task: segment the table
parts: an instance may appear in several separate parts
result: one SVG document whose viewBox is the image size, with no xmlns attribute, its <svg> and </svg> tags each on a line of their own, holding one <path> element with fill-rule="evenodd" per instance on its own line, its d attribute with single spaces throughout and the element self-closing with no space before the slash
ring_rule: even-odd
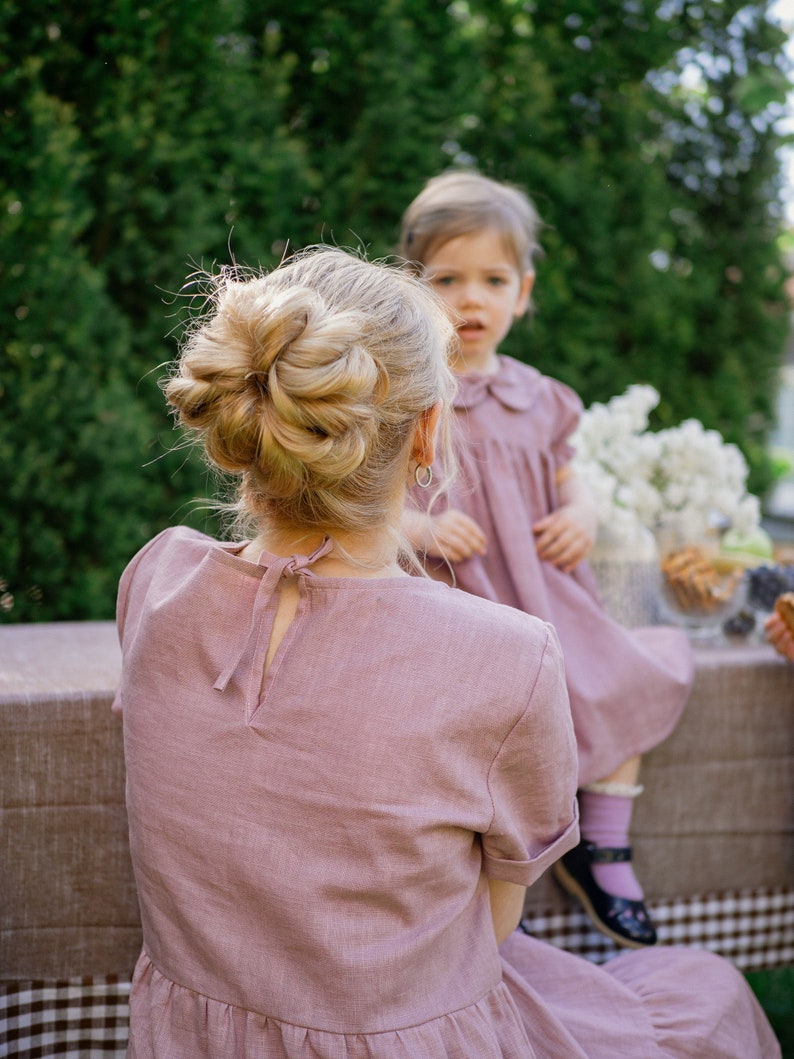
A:
<svg viewBox="0 0 794 1059">
<path fill-rule="evenodd" d="M 63 1037 L 77 1043 L 58 1054 L 85 1055 L 90 1042 L 102 1041 L 103 1055 L 125 1054 L 128 983 L 140 945 L 140 923 L 127 845 L 121 724 L 109 710 L 120 667 L 120 654 L 112 622 L 0 626 L 0 931 L 0 1053 L 12 1046 L 16 1055 L 30 1054 L 46 1039 L 55 1010 Z M 681 722 L 671 737 L 644 759 L 642 778 L 646 789 L 636 806 L 633 831 L 637 868 L 663 940 L 711 947 L 746 971 L 794 963 L 794 667 L 780 659 L 768 645 L 751 643 L 696 649 L 696 685 Z M 615 951 L 547 875 L 528 891 L 525 914 L 532 933 L 595 960 L 608 959 Z"/>
<path fill-rule="evenodd" d="M 782 660 L 767 643 L 741 643 L 695 648 L 696 675 L 693 691 L 682 718 L 671 737 L 644 758 L 640 779 L 646 789 L 636 803 L 632 831 L 637 872 L 658 926 L 661 941 L 700 945 L 721 953 L 746 971 L 794 963 L 794 666 Z M 527 921 L 533 933 L 596 960 L 615 954 L 615 945 L 590 928 L 586 918 L 547 874 L 527 893 Z"/>
</svg>

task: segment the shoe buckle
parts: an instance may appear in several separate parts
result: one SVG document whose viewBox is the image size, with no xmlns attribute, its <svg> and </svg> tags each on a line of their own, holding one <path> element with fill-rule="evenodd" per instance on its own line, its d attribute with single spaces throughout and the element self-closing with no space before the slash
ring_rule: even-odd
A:
<svg viewBox="0 0 794 1059">
<path fill-rule="evenodd" d="M 632 860 L 632 851 L 631 847 L 599 847 L 589 844 L 588 853 L 589 859 L 591 863 L 609 864 L 610 863 L 624 863 Z"/>
</svg>

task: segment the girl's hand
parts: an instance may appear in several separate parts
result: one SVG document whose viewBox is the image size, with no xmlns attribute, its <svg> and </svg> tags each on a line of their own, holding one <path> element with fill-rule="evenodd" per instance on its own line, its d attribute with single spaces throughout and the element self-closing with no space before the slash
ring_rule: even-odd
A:
<svg viewBox="0 0 794 1059">
<path fill-rule="evenodd" d="M 594 544 L 597 528 L 597 520 L 590 516 L 590 509 L 582 510 L 573 502 L 562 506 L 533 525 L 537 551 L 540 558 L 550 562 L 564 572 L 569 573 L 588 555 Z"/>
<path fill-rule="evenodd" d="M 555 475 L 559 504 L 556 509 L 533 525 L 537 551 L 540 558 L 550 562 L 564 572 L 569 573 L 587 556 L 595 543 L 598 526 L 598 515 L 595 503 L 588 487 L 577 475 L 572 465 L 568 463 L 558 468 Z"/>
<path fill-rule="evenodd" d="M 451 508 L 436 516 L 432 516 L 416 511 L 405 511 L 403 517 L 402 528 L 414 548 L 430 557 L 443 559 L 452 562 L 459 562 L 476 554 L 485 555 L 487 541 L 484 533 L 476 522 L 458 509 Z"/>
<path fill-rule="evenodd" d="M 794 636 L 788 626 L 779 614 L 774 613 L 765 621 L 765 630 L 769 641 L 780 654 L 790 661 L 794 661 Z"/>
</svg>

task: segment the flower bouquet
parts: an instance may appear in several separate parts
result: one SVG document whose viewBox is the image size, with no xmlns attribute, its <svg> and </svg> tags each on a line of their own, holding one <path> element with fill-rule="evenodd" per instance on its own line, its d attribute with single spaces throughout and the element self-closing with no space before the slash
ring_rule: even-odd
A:
<svg viewBox="0 0 794 1059">
<path fill-rule="evenodd" d="M 630 555 L 637 541 L 653 532 L 658 548 L 657 572 L 661 572 L 659 598 L 661 620 L 674 621 L 693 632 L 717 626 L 741 608 L 743 600 L 744 569 L 771 557 L 771 542 L 760 527 L 760 502 L 746 490 L 748 467 L 739 447 L 725 442 L 719 432 L 707 429 L 697 420 L 689 418 L 676 427 L 653 431 L 648 429 L 648 415 L 660 400 L 659 393 L 650 385 L 634 385 L 606 403 L 595 403 L 585 411 L 572 441 L 575 448 L 574 467 L 594 492 L 600 523 L 617 548 Z"/>
</svg>

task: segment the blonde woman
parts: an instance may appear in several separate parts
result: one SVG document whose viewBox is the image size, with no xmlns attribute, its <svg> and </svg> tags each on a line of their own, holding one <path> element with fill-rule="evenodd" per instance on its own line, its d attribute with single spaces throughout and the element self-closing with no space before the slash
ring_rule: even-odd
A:
<svg viewBox="0 0 794 1059">
<path fill-rule="evenodd" d="M 776 1055 L 769 1027 L 740 975 L 713 955 L 672 951 L 629 954 L 601 969 L 517 933 L 525 887 L 577 840 L 575 800 L 576 755 L 559 649 L 553 629 L 534 618 L 405 572 L 398 528 L 408 483 L 426 482 L 452 393 L 446 358 L 452 332 L 433 296 L 405 274 L 328 248 L 300 255 L 268 275 L 218 276 L 208 312 L 189 335 L 165 392 L 181 423 L 194 432 L 211 462 L 235 478 L 246 532 L 225 544 L 186 529 L 167 529 L 135 556 L 121 580 L 118 611 L 124 666 L 116 706 L 123 714 L 130 840 L 143 924 L 143 946 L 131 989 L 130 1057 L 361 1059 L 716 1055 L 746 1058 Z"/>
</svg>

